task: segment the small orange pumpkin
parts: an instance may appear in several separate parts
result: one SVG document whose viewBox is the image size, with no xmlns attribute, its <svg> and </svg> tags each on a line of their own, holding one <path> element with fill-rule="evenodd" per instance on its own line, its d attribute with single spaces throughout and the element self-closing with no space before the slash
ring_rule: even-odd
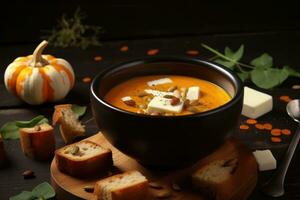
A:
<svg viewBox="0 0 300 200">
<path fill-rule="evenodd" d="M 4 79 L 7 90 L 13 93 L 29 104 L 35 105 L 44 103 L 45 102 L 52 102 L 60 100 L 64 98 L 72 88 L 74 86 L 75 78 L 74 72 L 71 65 L 65 60 L 60 58 L 56 58 L 50 55 L 42 55 L 43 50 L 47 46 L 48 42 L 46 41 L 42 41 L 35 50 L 33 54 L 25 57 L 19 57 L 14 60 L 7 68 L 4 75 Z"/>
</svg>

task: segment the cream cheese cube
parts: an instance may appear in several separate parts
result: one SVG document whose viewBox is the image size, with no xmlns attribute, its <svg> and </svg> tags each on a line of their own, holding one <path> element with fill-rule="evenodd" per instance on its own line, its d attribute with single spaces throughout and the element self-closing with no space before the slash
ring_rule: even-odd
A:
<svg viewBox="0 0 300 200">
<path fill-rule="evenodd" d="M 172 83 L 172 80 L 169 78 L 163 78 L 161 79 L 155 80 L 147 82 L 148 86 L 154 86 L 162 84 Z"/>
<path fill-rule="evenodd" d="M 171 105 L 171 99 L 164 98 L 156 96 L 150 101 L 148 105 L 147 110 L 148 113 L 155 112 L 165 112 L 180 113 L 182 111 L 183 107 L 183 102 L 181 102 L 177 105 Z"/>
<path fill-rule="evenodd" d="M 276 169 L 277 162 L 272 153 L 270 150 L 257 150 L 253 152 L 253 154 L 258 164 L 259 169 L 260 171 L 264 171 Z"/>
<path fill-rule="evenodd" d="M 192 86 L 194 87 L 189 87 L 186 95 L 186 99 L 190 100 L 191 101 L 198 100 L 200 96 L 200 88 L 197 86 Z"/>
<path fill-rule="evenodd" d="M 172 92 L 166 92 L 155 90 L 149 89 L 145 89 L 144 91 L 149 94 L 152 94 L 154 96 L 164 97 L 166 95 L 174 95 L 174 93 Z"/>
<path fill-rule="evenodd" d="M 255 119 L 271 111 L 273 107 L 273 100 L 272 96 L 269 95 L 258 91 L 248 87 L 244 87 L 244 99 L 242 113 L 244 116 Z"/>
</svg>

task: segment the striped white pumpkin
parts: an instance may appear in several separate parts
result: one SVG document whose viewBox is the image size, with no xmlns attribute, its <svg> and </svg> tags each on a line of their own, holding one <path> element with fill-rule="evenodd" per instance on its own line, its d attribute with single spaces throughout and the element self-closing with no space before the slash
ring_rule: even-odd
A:
<svg viewBox="0 0 300 200">
<path fill-rule="evenodd" d="M 7 90 L 13 93 L 29 104 L 36 105 L 41 104 L 45 102 L 52 102 L 60 100 L 64 98 L 72 88 L 74 86 L 75 78 L 73 70 L 70 64 L 66 60 L 54 57 L 50 55 L 42 55 L 42 50 L 46 47 L 48 43 L 47 41 L 43 41 L 35 50 L 33 54 L 29 56 L 23 57 L 19 57 L 12 62 L 7 68 L 4 75 L 4 79 Z"/>
</svg>

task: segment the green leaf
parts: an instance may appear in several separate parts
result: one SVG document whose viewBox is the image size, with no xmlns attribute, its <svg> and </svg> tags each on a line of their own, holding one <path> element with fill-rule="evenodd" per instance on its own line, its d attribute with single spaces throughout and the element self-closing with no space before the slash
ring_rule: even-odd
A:
<svg viewBox="0 0 300 200">
<path fill-rule="evenodd" d="M 0 132 L 4 140 L 5 139 L 18 139 L 19 137 L 19 128 L 16 124 L 16 122 L 8 122 L 6 123 L 1 127 Z"/>
<path fill-rule="evenodd" d="M 215 62 L 231 69 L 235 68 L 234 67 L 235 63 L 221 59 L 215 59 L 214 62 Z"/>
<path fill-rule="evenodd" d="M 250 74 L 249 72 L 239 72 L 237 73 L 239 77 L 242 81 L 248 80 L 247 79 L 249 78 Z"/>
<path fill-rule="evenodd" d="M 289 74 L 288 74 L 287 70 L 283 69 L 271 68 L 262 69 L 264 68 L 257 68 L 251 71 L 251 78 L 252 82 L 256 84 L 258 87 L 266 89 L 270 89 L 281 84 L 282 82 L 288 78 Z"/>
<path fill-rule="evenodd" d="M 16 125 L 20 128 L 27 127 L 32 127 L 36 125 L 44 123 L 48 123 L 49 122 L 47 118 L 46 118 L 42 115 L 40 115 L 28 121 L 16 121 Z"/>
<path fill-rule="evenodd" d="M 241 45 L 237 51 L 235 52 L 233 51 L 228 47 L 225 48 L 225 52 L 224 52 L 226 57 L 228 57 L 235 61 L 239 61 L 242 57 L 244 53 L 244 45 Z"/>
<path fill-rule="evenodd" d="M 265 53 L 260 56 L 254 59 L 250 62 L 250 64 L 256 67 L 263 68 L 269 68 L 273 66 L 273 59 L 269 54 Z"/>
<path fill-rule="evenodd" d="M 20 194 L 10 197 L 9 200 L 30 200 L 34 199 L 34 197 L 31 192 L 27 191 L 22 191 Z"/>
<path fill-rule="evenodd" d="M 83 116 L 85 114 L 87 107 L 85 106 L 81 106 L 74 104 L 73 103 L 72 108 L 73 112 L 77 114 L 79 118 L 80 117 Z"/>
<path fill-rule="evenodd" d="M 38 185 L 32 190 L 32 194 L 34 197 L 46 199 L 53 198 L 55 196 L 55 192 L 51 185 L 49 183 L 45 182 L 42 183 Z"/>
<path fill-rule="evenodd" d="M 28 121 L 14 121 L 5 123 L 0 129 L 0 132 L 3 138 L 6 139 L 18 139 L 19 137 L 19 128 L 28 128 L 44 123 L 48 123 L 48 119 L 43 116 L 44 115 L 40 115 Z"/>
<path fill-rule="evenodd" d="M 291 76 L 300 78 L 300 72 L 297 71 L 288 66 L 284 66 L 283 69 L 284 70 Z"/>
</svg>

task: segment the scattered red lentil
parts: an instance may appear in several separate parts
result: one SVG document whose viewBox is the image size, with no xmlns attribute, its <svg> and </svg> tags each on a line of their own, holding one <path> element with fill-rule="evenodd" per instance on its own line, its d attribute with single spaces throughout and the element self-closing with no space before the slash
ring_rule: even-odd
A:
<svg viewBox="0 0 300 200">
<path fill-rule="evenodd" d="M 199 54 L 199 51 L 195 50 L 190 50 L 186 51 L 187 56 L 188 55 L 195 56 Z"/>
<path fill-rule="evenodd" d="M 257 120 L 253 119 L 250 119 L 246 120 L 246 123 L 249 124 L 256 124 L 257 122 Z"/>
<path fill-rule="evenodd" d="M 291 135 L 291 131 L 288 129 L 282 129 L 281 132 L 283 135 Z"/>
<path fill-rule="evenodd" d="M 92 78 L 90 77 L 84 77 L 82 80 L 82 82 L 86 83 L 90 83 L 92 80 Z"/>
<path fill-rule="evenodd" d="M 265 130 L 272 130 L 272 124 L 268 123 L 264 123 L 266 124 L 263 124 Z"/>
<path fill-rule="evenodd" d="M 96 61 L 101 61 L 103 58 L 100 56 L 95 56 L 94 59 Z"/>
<path fill-rule="evenodd" d="M 265 129 L 263 124 L 261 124 L 257 123 L 256 125 L 255 123 L 255 127 L 260 130 L 261 130 Z"/>
<path fill-rule="evenodd" d="M 282 140 L 280 137 L 271 137 L 271 141 L 275 143 L 279 143 L 283 141 Z"/>
<path fill-rule="evenodd" d="M 277 128 L 271 130 L 271 135 L 274 136 L 280 136 L 281 134 L 281 130 Z"/>
<path fill-rule="evenodd" d="M 247 125 L 240 125 L 240 129 L 243 130 L 248 130 L 249 128 L 249 126 Z"/>
<path fill-rule="evenodd" d="M 129 47 L 127 46 L 122 46 L 120 49 L 121 52 L 127 52 L 129 49 Z"/>
<path fill-rule="evenodd" d="M 280 100 L 286 102 L 288 102 L 292 100 L 289 96 L 283 95 L 285 96 L 280 96 Z"/>
<path fill-rule="evenodd" d="M 157 49 L 150 49 L 149 51 L 148 49 L 147 55 L 155 55 L 160 51 Z"/>
</svg>

